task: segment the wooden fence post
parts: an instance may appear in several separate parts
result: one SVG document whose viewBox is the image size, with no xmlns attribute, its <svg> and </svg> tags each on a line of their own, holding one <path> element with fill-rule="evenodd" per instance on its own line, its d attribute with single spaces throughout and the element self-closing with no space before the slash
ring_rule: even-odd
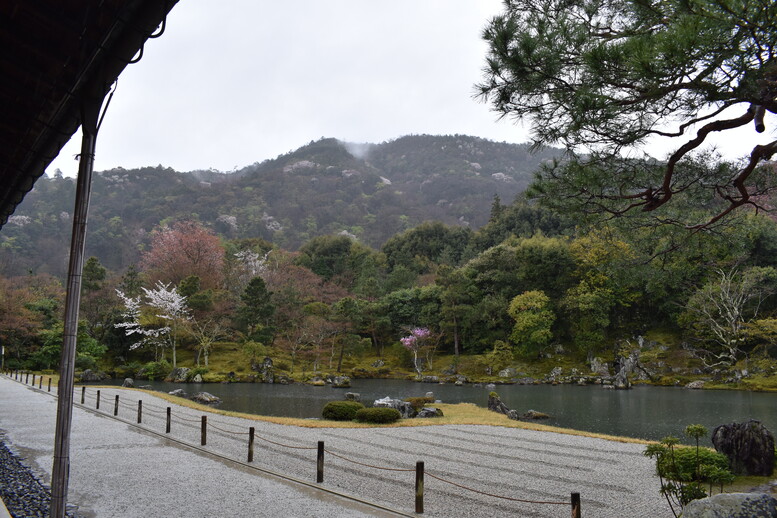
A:
<svg viewBox="0 0 777 518">
<path fill-rule="evenodd" d="M 249 430 L 248 454 L 248 458 L 247 462 L 253 462 L 254 454 L 255 427 L 250 427 Z"/>
<path fill-rule="evenodd" d="M 138 402 L 137 419 L 137 423 L 140 424 L 141 424 L 142 420 L 142 400 L 139 400 Z"/>
<path fill-rule="evenodd" d="M 85 393 L 86 387 L 84 386 L 82 386 L 81 401 L 82 406 L 85 402 Z"/>
<path fill-rule="evenodd" d="M 25 380 L 25 384 L 29 384 L 29 372 L 27 372 L 26 375 Z"/>
<path fill-rule="evenodd" d="M 99 390 L 97 390 L 96 395 L 96 409 L 99 409 L 100 405 L 100 399 L 101 391 Z"/>
<path fill-rule="evenodd" d="M 571 493 L 571 505 L 572 509 L 571 516 L 573 518 L 581 518 L 581 504 L 580 493 Z"/>
<path fill-rule="evenodd" d="M 204 415 L 201 418 L 201 445 L 204 446 L 206 445 L 207 433 L 207 417 L 208 416 Z"/>
<path fill-rule="evenodd" d="M 316 483 L 322 483 L 324 479 L 324 441 L 318 441 L 317 454 L 317 474 Z"/>
<path fill-rule="evenodd" d="M 40 391 L 42 389 L 42 385 L 43 375 L 41 375 L 39 381 L 39 385 L 38 387 Z"/>
<path fill-rule="evenodd" d="M 171 407 L 167 407 L 166 414 L 167 414 L 166 423 L 166 433 L 170 433 L 171 425 Z"/>
<path fill-rule="evenodd" d="M 48 382 L 48 392 L 51 392 L 51 387 L 52 379 L 53 378 L 49 377 Z"/>
<path fill-rule="evenodd" d="M 114 416 L 117 416 L 118 414 L 119 402 L 119 396 L 117 393 L 115 396 Z"/>
<path fill-rule="evenodd" d="M 415 512 L 421 514 L 424 512 L 424 461 L 418 461 L 416 465 L 415 495 Z"/>
</svg>

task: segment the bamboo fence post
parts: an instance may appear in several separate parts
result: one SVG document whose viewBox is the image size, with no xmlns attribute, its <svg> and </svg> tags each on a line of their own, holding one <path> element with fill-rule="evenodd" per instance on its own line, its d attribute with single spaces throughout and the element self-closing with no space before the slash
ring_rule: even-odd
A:
<svg viewBox="0 0 777 518">
<path fill-rule="evenodd" d="M 201 445 L 204 446 L 206 445 L 207 435 L 207 417 L 208 416 L 204 415 L 201 418 Z"/>
<path fill-rule="evenodd" d="M 166 412 L 167 417 L 166 418 L 166 433 L 170 433 L 171 425 L 171 407 L 167 407 Z"/>
<path fill-rule="evenodd" d="M 99 390 L 97 390 L 96 397 L 96 409 L 99 409 L 100 405 L 100 399 L 101 391 Z"/>
<path fill-rule="evenodd" d="M 142 420 L 142 400 L 138 400 L 137 420 L 137 424 L 141 424 Z"/>
<path fill-rule="evenodd" d="M 119 395 L 117 394 L 116 393 L 115 397 L 114 414 L 112 415 L 116 416 L 118 415 L 119 401 Z"/>
</svg>

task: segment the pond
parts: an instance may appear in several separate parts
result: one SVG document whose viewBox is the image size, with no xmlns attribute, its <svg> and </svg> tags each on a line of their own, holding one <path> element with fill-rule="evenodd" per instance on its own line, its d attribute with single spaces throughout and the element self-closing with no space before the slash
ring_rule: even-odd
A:
<svg viewBox="0 0 777 518">
<path fill-rule="evenodd" d="M 532 409 L 551 414 L 551 419 L 542 422 L 549 425 L 614 435 L 657 440 L 669 435 L 681 436 L 683 428 L 689 424 L 703 424 L 711 430 L 718 425 L 751 418 L 760 420 L 770 430 L 777 434 L 777 393 L 762 393 L 743 391 L 718 391 L 663 387 L 637 386 L 627 391 L 605 390 L 601 386 L 551 385 L 498 385 L 495 390 L 508 407 L 523 412 Z M 444 403 L 470 402 L 485 407 L 490 390 L 484 386 L 416 383 L 404 380 L 367 380 L 353 379 L 351 389 L 336 389 L 326 386 L 235 383 L 231 384 L 180 384 L 161 382 L 138 381 L 136 385 L 151 385 L 154 389 L 167 392 L 180 388 L 191 395 L 200 391 L 210 392 L 223 400 L 218 408 L 252 414 L 306 418 L 319 418 L 324 405 L 330 401 L 343 399 L 346 391 L 361 393 L 361 401 L 369 404 L 374 400 L 388 396 L 401 399 L 422 396 L 429 390 Z"/>
</svg>

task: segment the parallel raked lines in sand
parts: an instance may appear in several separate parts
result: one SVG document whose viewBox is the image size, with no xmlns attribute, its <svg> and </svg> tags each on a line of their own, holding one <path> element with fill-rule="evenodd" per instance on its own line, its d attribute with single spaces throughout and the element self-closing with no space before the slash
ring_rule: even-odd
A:
<svg viewBox="0 0 777 518">
<path fill-rule="evenodd" d="M 547 482 L 554 482 L 558 486 L 579 487 L 581 483 L 580 478 L 549 475 L 537 469 L 537 463 L 521 468 L 522 460 L 518 457 L 487 455 L 480 451 L 471 449 L 453 448 L 446 445 L 439 445 L 440 454 L 433 448 L 419 452 L 410 453 L 399 451 L 392 452 L 392 463 L 397 464 L 397 457 L 405 457 L 407 461 L 406 465 L 411 465 L 418 456 L 422 455 L 429 470 L 453 480 L 478 483 L 489 485 L 494 480 L 499 480 L 501 484 L 509 486 L 506 475 L 512 475 L 528 481 L 531 486 L 540 485 L 533 489 L 523 485 L 519 488 L 506 488 L 511 489 L 523 489 L 535 493 L 527 498 L 550 500 L 559 498 L 559 492 L 549 492 Z M 586 470 L 590 479 L 585 484 L 586 488 L 597 488 L 609 491 L 618 491 L 625 495 L 630 493 L 630 488 L 611 484 L 597 483 L 595 477 L 595 470 Z M 360 448 L 357 452 L 350 455 L 355 458 L 367 462 L 377 462 L 385 458 L 385 454 L 381 457 L 378 452 L 367 454 Z M 477 460 L 463 460 L 462 457 L 445 454 L 450 450 L 477 455 Z M 362 441 L 351 438 L 349 442 L 369 446 L 370 442 Z M 493 462 L 497 457 L 510 462 L 497 465 Z M 568 471 L 569 466 L 556 465 Z M 473 477 L 471 473 L 478 473 L 479 477 Z M 431 459 L 438 462 L 432 464 Z M 416 443 L 423 444 L 423 440 Z"/>
<path fill-rule="evenodd" d="M 315 478 L 315 451 L 293 450 L 262 441 L 258 437 L 289 445 L 312 447 L 320 440 L 325 440 L 326 449 L 355 461 L 387 468 L 413 468 L 416 461 L 425 460 L 427 472 L 476 490 L 509 497 L 533 500 L 568 501 L 572 492 L 581 492 L 584 516 L 601 518 L 660 517 L 669 515 L 661 500 L 650 460 L 641 455 L 644 446 L 573 435 L 480 425 L 454 425 L 396 428 L 304 428 L 220 414 L 208 414 L 217 426 L 236 431 L 256 428 L 255 465 L 303 479 Z M 533 518 L 568 517 L 570 507 L 540 505 L 506 501 L 478 494 L 426 477 L 425 515 L 429 517 L 527 516 Z M 370 498 L 391 507 L 411 512 L 413 505 L 413 474 L 376 470 L 327 455 L 323 486 Z M 196 419 L 207 411 L 175 405 L 145 393 L 131 396 L 149 402 L 149 408 L 173 407 L 173 415 L 183 419 L 174 421 L 172 433 L 177 439 L 199 444 L 200 426 Z M 207 449 L 229 457 L 244 460 L 247 450 L 247 437 L 209 429 Z M 143 417 L 144 425 L 157 431 L 164 430 L 164 414 L 156 409 Z M 127 391 L 103 389 L 106 398 Z M 128 408 L 120 417 L 130 420 L 132 414 Z M 100 410 L 112 415 L 113 405 L 109 407 Z"/>
<path fill-rule="evenodd" d="M 477 435 L 480 443 L 493 444 L 507 451 L 512 451 L 519 449 L 523 452 L 530 452 L 540 454 L 544 453 L 566 459 L 573 458 L 581 460 L 618 465 L 622 463 L 624 456 L 632 455 L 638 457 L 643 454 L 634 452 L 625 452 L 617 459 L 609 457 L 614 450 L 602 450 L 596 451 L 588 450 L 582 451 L 576 447 L 564 445 L 547 439 L 543 440 L 528 439 L 524 437 L 519 438 L 503 435 L 487 433 L 487 426 L 482 431 L 478 431 Z M 431 432 L 424 435 L 428 437 L 435 436 L 449 440 L 454 439 L 459 439 L 463 441 L 472 442 L 472 432 L 464 432 L 453 429 L 444 434 Z M 559 434 L 553 434 L 554 438 Z"/>
</svg>

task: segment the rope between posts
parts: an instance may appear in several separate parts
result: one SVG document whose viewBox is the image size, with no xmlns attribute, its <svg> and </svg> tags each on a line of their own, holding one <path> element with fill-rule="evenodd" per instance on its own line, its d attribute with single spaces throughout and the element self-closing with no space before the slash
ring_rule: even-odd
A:
<svg viewBox="0 0 777 518">
<path fill-rule="evenodd" d="M 179 415 L 171 413 L 171 417 L 175 417 L 177 419 L 184 421 L 199 423 L 202 422 L 200 418 L 195 419 L 191 419 L 183 417 Z"/>
<path fill-rule="evenodd" d="M 207 425 L 219 431 L 226 433 L 238 435 L 248 435 L 251 433 L 249 432 L 238 432 L 224 429 L 220 428 L 212 423 L 213 422 L 207 421 Z"/>
<path fill-rule="evenodd" d="M 496 498 L 512 501 L 535 504 L 560 505 L 570 506 L 569 502 L 545 501 L 538 501 L 508 497 L 489 493 L 468 487 L 442 478 L 434 475 L 426 471 L 425 475 L 440 481 L 454 486 L 463 489 L 483 495 Z"/>
<path fill-rule="evenodd" d="M 150 403 L 144 402 L 143 405 L 144 405 L 144 409 L 147 408 L 156 409 L 161 411 L 165 411 L 167 409 L 164 407 L 158 406 L 152 403 Z"/>
<path fill-rule="evenodd" d="M 415 468 L 411 469 L 399 468 L 391 468 L 376 466 L 356 461 L 337 454 L 327 449 L 323 450 L 329 454 L 333 456 L 352 463 L 363 466 L 381 470 L 393 471 L 406 472 L 414 472 Z"/>
<path fill-rule="evenodd" d="M 318 446 L 314 447 L 310 447 L 296 446 L 287 445 L 270 440 L 260 436 L 261 435 L 255 435 L 255 437 L 262 440 L 278 446 L 294 449 L 309 450 L 316 450 Z"/>
</svg>

